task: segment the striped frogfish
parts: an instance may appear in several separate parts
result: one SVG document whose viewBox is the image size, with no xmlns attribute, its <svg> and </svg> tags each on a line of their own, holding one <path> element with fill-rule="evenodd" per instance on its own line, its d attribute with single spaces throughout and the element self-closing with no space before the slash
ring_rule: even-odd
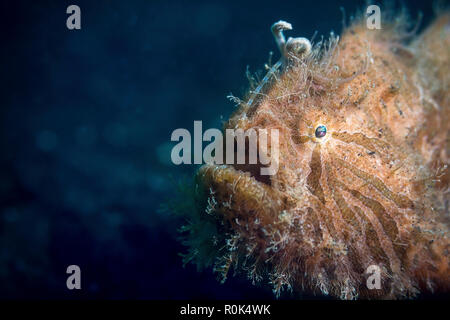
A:
<svg viewBox="0 0 450 320">
<path fill-rule="evenodd" d="M 256 129 L 277 130 L 279 143 L 274 144 L 268 138 L 267 149 L 270 154 L 277 154 L 277 172 L 272 175 L 261 175 L 262 161 L 252 164 L 205 164 L 198 169 L 195 181 L 195 208 L 189 212 L 187 225 L 182 228 L 188 250 L 183 259 L 196 263 L 200 267 L 212 267 L 223 282 L 231 272 L 243 275 L 255 284 L 270 287 L 277 297 L 284 290 L 299 294 L 306 293 L 344 299 L 401 299 L 414 297 L 420 294 L 448 293 L 450 288 L 449 249 L 449 159 L 450 97 L 449 93 L 450 69 L 450 13 L 444 11 L 418 36 L 403 16 L 383 20 L 382 30 L 368 29 L 363 18 L 346 27 L 340 36 L 331 33 L 329 38 L 313 44 L 306 38 L 285 38 L 284 34 L 293 27 L 285 21 L 276 22 L 271 29 L 282 57 L 277 63 L 267 66 L 267 75 L 251 88 L 245 99 L 237 99 L 237 109 L 224 125 L 224 129 Z M 379 285 L 374 287 L 368 284 L 373 270 L 378 271 Z"/>
</svg>

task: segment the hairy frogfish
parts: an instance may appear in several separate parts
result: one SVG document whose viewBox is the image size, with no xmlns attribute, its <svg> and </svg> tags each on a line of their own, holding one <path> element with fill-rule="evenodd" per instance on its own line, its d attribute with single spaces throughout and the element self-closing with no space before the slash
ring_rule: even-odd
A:
<svg viewBox="0 0 450 320">
<path fill-rule="evenodd" d="M 234 99 L 238 106 L 222 129 L 266 129 L 270 138 L 273 128 L 278 131 L 278 144 L 266 138 L 268 154 L 277 154 L 277 171 L 271 175 L 262 175 L 260 169 L 267 165 L 258 160 L 257 164 L 203 164 L 196 173 L 194 199 L 195 208 L 188 213 L 188 225 L 181 227 L 188 250 L 183 259 L 196 263 L 200 267 L 212 267 L 222 281 L 232 272 L 243 275 L 255 284 L 270 287 L 277 297 L 284 290 L 300 294 L 304 292 L 344 299 L 399 299 L 415 297 L 421 294 L 448 293 L 450 288 L 449 183 L 450 77 L 450 13 L 444 10 L 418 36 L 403 16 L 383 20 L 382 30 L 367 28 L 365 19 L 361 18 L 344 28 L 340 37 L 332 33 L 328 39 L 312 43 L 304 38 L 285 38 L 284 34 L 293 27 L 283 20 L 274 24 L 271 29 L 282 57 L 277 63 L 267 66 L 267 75 L 251 88 L 245 99 Z M 376 288 L 367 285 L 371 265 L 380 271 L 380 285 Z"/>
</svg>

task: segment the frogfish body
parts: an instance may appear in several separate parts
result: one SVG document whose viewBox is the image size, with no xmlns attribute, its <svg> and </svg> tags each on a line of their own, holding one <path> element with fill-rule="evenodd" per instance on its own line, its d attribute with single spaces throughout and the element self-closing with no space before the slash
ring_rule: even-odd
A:
<svg viewBox="0 0 450 320">
<path fill-rule="evenodd" d="M 189 213 L 190 224 L 184 227 L 189 252 L 184 258 L 201 266 L 212 265 L 223 281 L 231 270 L 245 274 L 252 282 L 271 286 L 277 296 L 284 288 L 297 293 L 306 292 L 345 299 L 366 298 L 408 298 L 423 293 L 448 292 L 450 288 L 449 190 L 449 147 L 450 13 L 442 13 L 421 35 L 412 37 L 402 27 L 402 18 L 385 25 L 382 30 L 368 30 L 363 20 L 346 28 L 340 38 L 334 36 L 311 47 L 292 38 L 285 41 L 282 32 L 291 28 L 287 22 L 277 22 L 272 28 L 282 54 L 281 62 L 271 68 L 259 87 L 252 90 L 227 122 L 224 129 L 278 129 L 279 145 L 268 145 L 268 149 L 279 154 L 276 174 L 262 177 L 259 170 L 262 164 L 247 165 L 205 164 L 199 170 L 196 177 L 196 209 Z M 381 274 L 380 287 L 374 288 L 367 285 L 369 266 L 376 266 Z"/>
</svg>

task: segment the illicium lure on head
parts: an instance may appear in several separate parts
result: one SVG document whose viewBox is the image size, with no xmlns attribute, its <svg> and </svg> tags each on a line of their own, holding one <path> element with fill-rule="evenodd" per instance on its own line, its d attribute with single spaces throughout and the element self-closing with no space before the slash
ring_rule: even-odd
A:
<svg viewBox="0 0 450 320">
<path fill-rule="evenodd" d="M 183 228 L 189 250 L 185 258 L 202 266 L 214 265 L 214 269 L 224 281 L 231 268 L 248 276 L 253 282 L 270 285 L 277 297 L 284 287 L 296 293 L 306 291 L 345 299 L 364 298 L 401 298 L 415 296 L 422 292 L 448 292 L 450 287 L 449 250 L 449 146 L 450 14 L 446 12 L 441 14 L 422 34 L 405 43 L 407 20 L 402 16 L 383 22 L 383 30 L 368 30 L 363 19 L 355 22 L 343 31 L 341 39 L 333 34 L 328 40 L 312 46 L 306 38 L 284 38 L 283 32 L 293 28 L 282 20 L 271 27 L 282 58 L 270 68 L 266 76 L 226 123 L 225 128 L 242 129 L 277 129 L 279 133 L 279 154 L 279 169 L 273 176 L 263 177 L 254 169 L 262 164 L 243 166 L 206 164 L 197 172 L 196 209 L 188 213 L 189 224 Z M 377 266 L 381 273 L 380 288 L 367 287 L 367 270 L 371 266 Z"/>
</svg>

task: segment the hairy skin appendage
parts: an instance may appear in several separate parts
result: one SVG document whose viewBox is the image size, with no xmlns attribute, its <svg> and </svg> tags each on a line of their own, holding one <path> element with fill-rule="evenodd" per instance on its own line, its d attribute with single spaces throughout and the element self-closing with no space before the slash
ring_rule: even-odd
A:
<svg viewBox="0 0 450 320">
<path fill-rule="evenodd" d="M 383 17 L 382 30 L 369 30 L 363 17 L 346 28 L 340 37 L 332 34 L 328 40 L 313 45 L 305 38 L 284 38 L 283 33 L 291 29 L 290 24 L 282 21 L 273 24 L 272 31 L 282 56 L 277 64 L 270 66 L 266 77 L 250 91 L 246 99 L 239 102 L 238 109 L 227 122 L 224 129 L 279 129 L 278 150 L 279 154 L 278 172 L 271 176 L 260 176 L 259 165 L 204 165 L 198 171 L 190 202 L 183 203 L 188 224 L 181 229 L 189 252 L 184 256 L 185 262 L 195 262 L 200 268 L 212 266 L 223 282 L 232 271 L 245 275 L 255 284 L 270 285 L 277 297 L 284 288 L 295 293 L 305 292 L 344 299 L 367 298 L 408 298 L 423 293 L 449 292 L 450 283 L 449 254 L 449 146 L 450 14 L 442 11 L 421 35 L 412 35 L 406 17 L 399 13 L 393 18 Z M 381 289 L 368 289 L 366 269 L 373 264 L 381 269 Z"/>
</svg>

